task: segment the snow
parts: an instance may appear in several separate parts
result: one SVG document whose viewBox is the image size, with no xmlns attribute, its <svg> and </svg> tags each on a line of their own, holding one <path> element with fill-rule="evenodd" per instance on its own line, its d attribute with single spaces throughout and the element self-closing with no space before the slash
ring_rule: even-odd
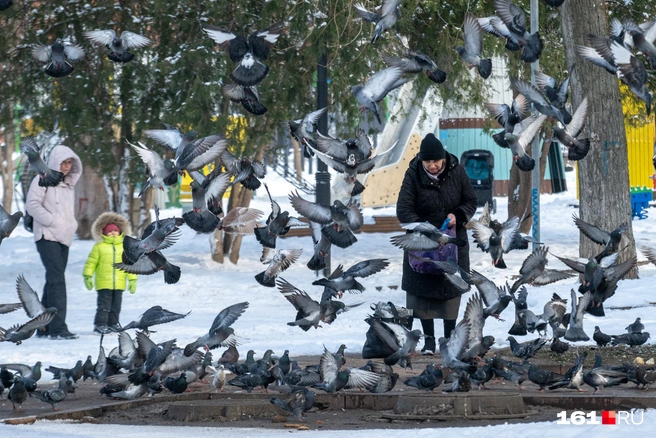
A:
<svg viewBox="0 0 656 438">
<path fill-rule="evenodd" d="M 343 342 L 352 354 L 361 351 L 368 326 L 363 320 L 371 312 L 370 305 L 379 301 L 405 305 L 405 293 L 400 289 L 402 252 L 390 244 L 389 237 L 395 234 L 357 234 L 358 242 L 349 249 L 333 248 L 332 268 L 341 263 L 347 268 L 362 260 L 372 258 L 389 258 L 390 266 L 382 272 L 360 281 L 367 289 L 360 295 L 346 294 L 343 299 L 348 305 L 364 300 L 365 304 L 339 316 L 333 324 L 306 332 L 285 324 L 294 320 L 296 311 L 277 289 L 260 286 L 252 277 L 266 267 L 259 262 L 261 250 L 254 237 L 244 237 L 239 263 L 218 264 L 211 260 L 209 238 L 182 226 L 182 238 L 171 248 L 163 252 L 171 262 L 181 267 L 182 275 L 178 285 L 165 285 L 161 274 L 140 277 L 136 294 L 124 293 L 120 322 L 126 324 L 157 303 L 169 310 L 182 313 L 191 312 L 187 318 L 156 327 L 152 337 L 157 342 L 177 338 L 177 344 L 183 346 L 205 333 L 218 313 L 227 306 L 247 300 L 251 305 L 232 326 L 241 341 L 240 352 L 253 348 L 258 358 L 269 348 L 280 355 L 288 348 L 290 356 L 322 353 L 323 345 L 334 351 Z M 0 343 L 0 361 L 32 364 L 39 360 L 45 365 L 70 366 L 89 355 L 97 357 L 99 337 L 92 333 L 97 293 L 85 289 L 82 277 L 83 266 L 94 242 L 77 240 L 72 244 L 66 274 L 68 293 L 67 321 L 70 331 L 80 335 L 80 339 L 69 341 L 53 341 L 34 337 L 19 345 Z M 619 334 L 639 316 L 648 331 L 652 331 L 656 317 L 650 306 L 656 301 L 652 283 L 656 276 L 656 267 L 650 264 L 640 267 L 640 279 L 621 281 L 616 294 L 607 301 L 605 319 L 585 315 L 584 328 L 590 337 L 596 324 L 607 334 Z M 578 212 L 573 171 L 567 173 L 569 192 L 541 196 L 541 239 L 552 253 L 571 258 L 577 258 L 579 233 L 570 217 Z M 0 246 L 0 303 L 18 302 L 14 283 L 18 275 L 23 274 L 30 285 L 41 294 L 44 283 L 44 271 L 31 235 L 20 226 Z M 309 237 L 279 239 L 279 247 L 287 249 L 303 248 L 304 252 L 299 261 L 280 276 L 319 300 L 322 288 L 310 285 L 317 277 L 304 266 L 312 255 L 312 242 Z M 504 257 L 509 269 L 499 270 L 492 267 L 490 257 L 471 245 L 471 267 L 501 285 L 517 272 L 530 251 L 514 251 Z M 578 276 L 543 287 L 529 287 L 528 307 L 536 313 L 542 313 L 542 308 L 554 292 L 570 300 L 570 289 L 578 287 Z M 39 423 L 31 426 L 12 426 L 12 437 L 19 438 L 37 430 L 47 431 L 50 437 L 67 436 L 91 436 L 94 426 Z M 507 346 L 507 331 L 512 323 L 514 309 L 511 304 L 502 316 L 506 322 L 488 318 L 483 334 L 495 336 L 498 348 Z M 295 215 L 287 197 L 294 187 L 272 172 L 266 178 L 276 202 Z M 632 221 L 637 244 L 648 245 L 656 239 L 655 214 L 649 219 Z M 20 310 L 0 317 L 0 326 L 7 327 L 27 321 L 25 313 Z M 270 204 L 263 188 L 255 194 L 251 206 L 269 214 Z M 586 427 L 554 426 L 553 431 L 581 434 Z M 497 198 L 498 207 L 497 220 L 504 220 L 508 199 Z M 364 209 L 365 216 L 393 214 L 392 208 L 382 210 Z M 138 437 L 145 433 L 138 429 L 127 431 L 115 425 L 117 433 Z M 530 428 L 523 426 L 498 426 L 500 432 L 511 432 L 521 427 L 523 435 Z M 104 343 L 106 348 L 116 346 L 116 335 L 108 335 Z M 549 268 L 566 269 L 557 259 L 550 257 Z M 645 423 L 656 424 L 656 413 L 647 411 Z M 447 433 L 480 433 L 476 427 Z M 162 211 L 164 217 L 180 213 L 179 208 Z M 469 294 L 465 294 L 460 311 L 462 317 Z M 204 428 L 196 428 L 200 437 L 210 433 Z M 436 322 L 436 335 L 441 336 L 442 326 Z M 247 430 L 249 435 L 262 435 L 262 431 Z M 416 436 L 426 436 L 431 432 L 418 430 Z M 7 426 L 0 426 L 0 436 L 8 436 L 4 430 Z M 394 431 L 385 431 L 385 436 L 394 436 Z M 103 426 L 103 434 L 114 431 Z M 536 336 L 529 335 L 520 340 L 529 340 Z M 214 352 L 216 359 L 221 353 L 220 349 Z M 536 433 L 545 434 L 541 427 Z M 627 306 L 626 310 L 612 309 Z"/>
</svg>

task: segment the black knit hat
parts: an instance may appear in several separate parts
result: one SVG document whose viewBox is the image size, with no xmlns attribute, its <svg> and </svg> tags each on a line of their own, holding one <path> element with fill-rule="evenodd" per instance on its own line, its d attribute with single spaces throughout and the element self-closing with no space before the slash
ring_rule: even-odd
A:
<svg viewBox="0 0 656 438">
<path fill-rule="evenodd" d="M 434 134 L 430 133 L 424 137 L 421 143 L 419 152 L 418 157 L 421 161 L 440 160 L 446 158 L 446 152 L 440 140 L 436 138 Z"/>
</svg>

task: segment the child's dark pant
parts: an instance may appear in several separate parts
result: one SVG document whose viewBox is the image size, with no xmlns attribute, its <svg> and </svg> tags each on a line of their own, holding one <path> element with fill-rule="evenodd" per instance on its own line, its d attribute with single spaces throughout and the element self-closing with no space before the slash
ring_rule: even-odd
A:
<svg viewBox="0 0 656 438">
<path fill-rule="evenodd" d="M 94 321 L 95 326 L 111 326 L 119 323 L 119 316 L 121 308 L 123 290 L 117 290 L 103 289 L 97 291 L 97 309 Z"/>
</svg>

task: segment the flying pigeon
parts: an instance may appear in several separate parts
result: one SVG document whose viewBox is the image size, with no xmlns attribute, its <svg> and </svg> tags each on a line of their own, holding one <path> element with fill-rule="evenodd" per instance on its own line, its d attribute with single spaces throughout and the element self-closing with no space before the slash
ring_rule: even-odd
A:
<svg viewBox="0 0 656 438">
<path fill-rule="evenodd" d="M 367 110 L 373 112 L 379 124 L 383 125 L 379 112 L 377 102 L 381 101 L 388 93 L 409 81 L 409 79 L 402 78 L 404 71 L 398 67 L 390 67 L 377 72 L 371 76 L 367 82 L 363 86 L 357 85 L 351 87 L 351 91 L 360 105 L 360 112 L 363 113 Z"/>
<path fill-rule="evenodd" d="M 332 206 L 328 207 L 305 200 L 297 192 L 289 194 L 289 199 L 292 205 L 298 213 L 312 221 L 323 225 L 321 229 L 322 233 L 332 244 L 342 248 L 347 248 L 357 241 L 352 231 L 360 229 L 364 221 L 361 211 L 356 201 L 352 198 L 346 206 L 340 200 L 335 200 Z"/>
<path fill-rule="evenodd" d="M 188 226 L 199 233 L 211 233 L 218 227 L 219 221 L 217 214 L 222 214 L 221 201 L 225 192 L 230 185 L 231 174 L 227 173 L 220 173 L 220 168 L 218 165 L 209 175 L 200 182 L 195 180 L 190 183 L 192 191 L 192 209 L 181 216 Z M 200 175 L 193 171 L 191 175 Z"/>
<path fill-rule="evenodd" d="M 525 259 L 519 272 L 520 278 L 513 283 L 510 291 L 512 295 L 522 284 L 531 284 L 535 286 L 540 286 L 571 277 L 573 275 L 560 271 L 547 269 L 545 268 L 548 263 L 546 256 L 548 252 L 548 247 L 538 247 Z"/>
<path fill-rule="evenodd" d="M 141 142 L 137 142 L 137 145 L 133 144 L 128 141 L 127 143 L 135 150 L 147 167 L 148 171 L 148 179 L 142 186 L 139 196 L 143 195 L 148 187 L 156 187 L 163 191 L 165 190 L 165 184 L 172 185 L 169 183 L 177 183 L 177 173 L 174 164 L 169 160 L 163 160 L 158 153 L 150 149 Z"/>
<path fill-rule="evenodd" d="M 489 113 L 504 129 L 504 130 L 491 136 L 497 145 L 504 148 L 510 148 L 505 139 L 505 133 L 514 133 L 515 126 L 530 114 L 530 101 L 520 93 L 512 102 L 510 108 L 507 104 L 486 103 L 485 105 Z"/>
<path fill-rule="evenodd" d="M 46 64 L 45 71 L 47 75 L 57 78 L 61 78 L 69 75 L 75 70 L 71 63 L 75 63 L 83 58 L 85 54 L 81 46 L 64 42 L 61 38 L 57 38 L 54 44 L 50 46 L 42 45 L 38 43 L 32 46 L 32 54 L 34 58 L 43 63 Z"/>
<path fill-rule="evenodd" d="M 509 304 L 513 297 L 507 293 L 507 289 L 504 287 L 497 287 L 496 284 L 480 273 L 474 270 L 472 270 L 470 274 L 470 281 L 478 290 L 485 305 L 484 312 L 485 317 L 492 316 L 502 321 L 499 316 Z"/>
<path fill-rule="evenodd" d="M 273 199 L 265 182 L 264 185 L 270 200 L 272 210 L 266 221 L 266 227 L 261 227 L 255 228 L 254 233 L 258 242 L 264 246 L 271 248 L 275 248 L 276 244 L 277 236 L 281 236 L 286 234 L 292 226 L 304 226 L 308 225 L 293 217 L 290 217 L 289 212 L 285 211 L 283 212 L 279 204 L 275 201 Z"/>
<path fill-rule="evenodd" d="M 550 103 L 560 110 L 563 115 L 563 120 L 566 124 L 570 124 L 572 117 L 567 110 L 565 106 L 568 99 L 568 94 L 569 76 L 559 84 L 556 79 L 541 71 L 536 71 L 535 76 L 536 84 L 538 88 L 547 98 Z"/>
<path fill-rule="evenodd" d="M 405 250 L 414 251 L 429 251 L 437 249 L 446 244 L 454 244 L 460 247 L 464 246 L 468 243 L 462 239 L 455 237 L 451 237 L 444 233 L 437 227 L 427 222 L 416 222 L 412 223 L 404 223 L 400 226 L 409 231 L 413 231 L 402 235 L 393 236 L 389 239 L 393 244 Z"/>
<path fill-rule="evenodd" d="M 464 47 L 460 46 L 455 49 L 463 60 L 469 64 L 469 68 L 477 67 L 478 73 L 483 79 L 487 79 L 490 75 L 492 71 L 492 63 L 491 59 L 481 59 L 482 43 L 482 30 L 477 18 L 473 16 L 470 12 L 467 12 L 464 19 L 464 25 L 463 38 L 465 43 Z"/>
<path fill-rule="evenodd" d="M 311 149 L 306 146 L 309 145 L 316 148 L 315 138 L 314 134 L 318 133 L 317 128 L 318 121 L 327 110 L 327 106 L 318 110 L 305 115 L 302 119 L 294 120 L 290 120 L 282 123 L 287 125 L 291 135 L 300 145 L 303 145 L 303 150 L 305 158 L 309 158 L 313 155 Z"/>
<path fill-rule="evenodd" d="M 460 361 L 472 363 L 473 361 L 482 359 L 494 343 L 496 339 L 492 336 L 483 336 L 483 330 L 486 318 L 483 306 L 483 301 L 477 292 L 468 300 L 463 319 L 468 324 L 470 329 L 468 334 L 463 353 L 460 356 Z"/>
<path fill-rule="evenodd" d="M 260 162 L 256 160 L 251 161 L 251 160 L 245 157 L 239 158 L 227 150 L 225 150 L 221 155 L 221 160 L 227 171 L 234 175 L 235 179 L 234 183 L 239 182 L 246 188 L 250 190 L 255 190 L 259 188 L 261 184 L 259 179 L 264 178 L 266 171 L 265 166 Z"/>
<path fill-rule="evenodd" d="M 313 240 L 314 250 L 312 258 L 308 261 L 307 266 L 310 270 L 318 271 L 324 269 L 326 266 L 326 261 L 330 254 L 331 243 L 321 232 L 322 225 L 311 221 L 310 220 L 311 235 Z"/>
<path fill-rule="evenodd" d="M 606 231 L 592 224 L 586 222 L 574 215 L 573 218 L 575 224 L 583 234 L 597 244 L 604 246 L 602 252 L 595 256 L 595 261 L 600 264 L 604 258 L 618 252 L 623 233 L 628 229 L 628 224 L 624 222 L 611 232 Z"/>
<path fill-rule="evenodd" d="M 60 184 L 64 178 L 64 174 L 57 170 L 49 168 L 40 155 L 41 149 L 36 142 L 33 137 L 26 137 L 21 144 L 21 152 L 25 153 L 30 164 L 30 168 L 40 176 L 39 182 L 39 186 L 44 187 L 54 187 Z"/>
<path fill-rule="evenodd" d="M 372 259 L 359 262 L 352 266 L 338 277 L 331 279 L 324 278 L 315 281 L 311 284 L 324 286 L 330 289 L 336 295 L 341 296 L 346 291 L 359 293 L 365 290 L 364 286 L 354 279 L 358 277 L 364 278 L 379 272 L 389 266 L 389 261 L 386 259 Z"/>
<path fill-rule="evenodd" d="M 484 252 L 489 252 L 492 258 L 493 265 L 502 268 L 506 267 L 505 262 L 501 264 L 503 254 L 509 252 L 514 239 L 519 232 L 519 218 L 514 216 L 503 223 L 500 232 L 496 233 L 493 229 L 477 221 L 471 221 L 473 231 L 473 235 L 478 247 Z"/>
<path fill-rule="evenodd" d="M 482 30 L 498 38 L 506 40 L 505 47 L 507 50 L 512 52 L 519 51 L 520 48 L 516 40 L 504 22 L 498 16 L 494 15 L 492 16 L 477 18 L 478 22 Z"/>
<path fill-rule="evenodd" d="M 269 287 L 275 287 L 275 280 L 278 274 L 284 271 L 297 261 L 303 251 L 302 249 L 282 250 L 278 249 L 275 253 L 265 271 L 264 271 L 254 276 L 259 284 Z"/>
<path fill-rule="evenodd" d="M 264 213 L 258 209 L 241 207 L 235 207 L 228 212 L 219 222 L 217 228 L 228 234 L 239 235 L 249 235 L 253 233 L 256 228 L 256 222 Z"/>
<path fill-rule="evenodd" d="M 564 116 L 561 110 L 547 101 L 547 99 L 537 87 L 526 81 L 520 78 L 511 77 L 510 82 L 513 89 L 527 98 L 533 105 L 536 111 L 551 118 L 554 118 L 560 122 L 563 126 L 567 124 L 565 121 Z"/>
<path fill-rule="evenodd" d="M 45 312 L 33 318 L 27 322 L 22 324 L 17 324 L 7 329 L 0 327 L 0 342 L 13 342 L 17 345 L 20 345 L 23 341 L 32 337 L 37 329 L 44 327 L 49 324 L 56 314 L 54 313 Z"/>
<path fill-rule="evenodd" d="M 532 63 L 538 60 L 541 54 L 543 47 L 543 43 L 539 35 L 539 31 L 529 35 L 526 26 L 526 17 L 523 10 L 509 0 L 494 0 L 494 3 L 497 15 L 502 21 L 510 32 L 505 36 L 522 49 L 521 53 L 521 57 L 524 62 Z"/>
<path fill-rule="evenodd" d="M 371 44 L 374 44 L 380 37 L 384 31 L 391 28 L 398 20 L 400 16 L 399 5 L 402 0 L 383 0 L 382 5 L 377 8 L 377 12 L 371 12 L 365 8 L 362 3 L 356 3 L 354 6 L 358 15 L 365 21 L 373 23 L 376 23 L 374 33 L 371 39 Z"/>
<path fill-rule="evenodd" d="M 109 29 L 107 30 L 97 30 L 84 32 L 84 36 L 94 44 L 107 47 L 108 51 L 107 57 L 112 61 L 119 63 L 126 63 L 132 60 L 134 56 L 129 49 L 137 49 L 146 47 L 152 45 L 154 41 L 141 35 L 128 31 L 123 31 L 119 38 L 116 34 L 114 30 Z"/>
<path fill-rule="evenodd" d="M 572 310 L 570 314 L 570 321 L 564 336 L 565 339 L 573 342 L 582 341 L 587 341 L 591 338 L 583 331 L 583 319 L 585 311 L 589 306 L 593 299 L 593 293 L 587 292 L 578 299 L 578 305 L 576 293 L 572 288 L 571 293 L 571 302 Z"/>
<path fill-rule="evenodd" d="M 567 147 L 568 151 L 568 160 L 577 161 L 586 157 L 590 147 L 590 138 L 577 138 L 584 126 L 587 115 L 588 101 L 587 96 L 579 105 L 571 119 L 571 122 L 563 128 L 555 126 L 553 129 L 555 139 L 560 143 Z"/>
<path fill-rule="evenodd" d="M 547 117 L 546 115 L 542 114 L 532 120 L 524 130 L 518 135 L 511 133 L 505 133 L 505 140 L 512 152 L 514 161 L 519 169 L 526 172 L 532 171 L 535 166 L 535 160 L 529 156 L 526 152 L 527 147 L 531 144 L 536 135 L 540 132 L 541 128 Z"/>
<path fill-rule="evenodd" d="M 278 39 L 283 29 L 283 22 L 277 22 L 265 29 L 252 32 L 247 39 L 241 35 L 237 35 L 223 29 L 209 25 L 204 25 L 203 29 L 223 50 L 227 51 L 232 62 L 239 63 L 229 77 L 242 86 L 251 87 L 261 82 L 267 75 L 270 68 L 261 62 L 268 58 L 271 49 Z"/>
<path fill-rule="evenodd" d="M 18 224 L 22 216 L 23 218 L 23 213 L 20 211 L 10 215 L 7 212 L 1 204 L 0 207 L 0 245 L 4 239 L 9 237 Z M 0 313 L 4 313 L 1 310 Z"/>
<path fill-rule="evenodd" d="M 186 317 L 190 312 L 183 314 L 174 313 L 165 309 L 158 305 L 152 307 L 145 312 L 136 320 L 131 322 L 120 329 L 121 332 L 132 328 L 144 331 L 149 331 L 148 329 L 153 326 L 174 321 Z"/>
<path fill-rule="evenodd" d="M 225 308 L 215 318 L 207 334 L 200 337 L 195 341 L 187 345 L 184 350 L 185 356 L 190 356 L 200 347 L 204 347 L 206 351 L 214 349 L 218 347 L 226 347 L 231 344 L 236 344 L 237 340 L 234 335 L 234 330 L 230 327 L 245 311 L 249 307 L 249 302 L 242 302 Z"/>
<path fill-rule="evenodd" d="M 249 112 L 257 116 L 263 115 L 267 112 L 267 108 L 260 102 L 258 88 L 254 85 L 249 87 L 233 84 L 227 84 L 222 87 L 222 92 L 224 96 L 233 102 L 240 103 Z"/>
<path fill-rule="evenodd" d="M 156 207 L 156 219 L 154 227 L 151 233 L 139 239 L 133 238 L 129 236 L 124 236 L 123 243 L 124 248 L 123 259 L 135 263 L 145 254 L 161 250 L 168 248 L 174 244 L 180 236 L 176 221 L 159 221 L 159 209 Z M 147 230 L 142 233 L 145 235 Z"/>
<path fill-rule="evenodd" d="M 388 67 L 399 67 L 403 69 L 405 73 L 418 73 L 425 72 L 428 78 L 435 83 L 442 83 L 446 80 L 447 74 L 438 68 L 435 62 L 430 59 L 426 54 L 420 52 L 408 51 L 407 53 L 399 57 L 383 55 L 383 60 Z"/>
<path fill-rule="evenodd" d="M 21 303 L 10 303 L 8 304 L 0 304 L 0 314 L 6 314 L 14 311 L 23 307 Z"/>
</svg>

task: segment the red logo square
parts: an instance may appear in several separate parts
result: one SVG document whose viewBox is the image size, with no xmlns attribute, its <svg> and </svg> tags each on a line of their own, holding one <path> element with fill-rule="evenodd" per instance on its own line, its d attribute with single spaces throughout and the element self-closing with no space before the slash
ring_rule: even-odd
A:
<svg viewBox="0 0 656 438">
<path fill-rule="evenodd" d="M 616 423 L 616 412 L 614 411 L 602 411 L 602 425 L 615 425 Z"/>
</svg>

